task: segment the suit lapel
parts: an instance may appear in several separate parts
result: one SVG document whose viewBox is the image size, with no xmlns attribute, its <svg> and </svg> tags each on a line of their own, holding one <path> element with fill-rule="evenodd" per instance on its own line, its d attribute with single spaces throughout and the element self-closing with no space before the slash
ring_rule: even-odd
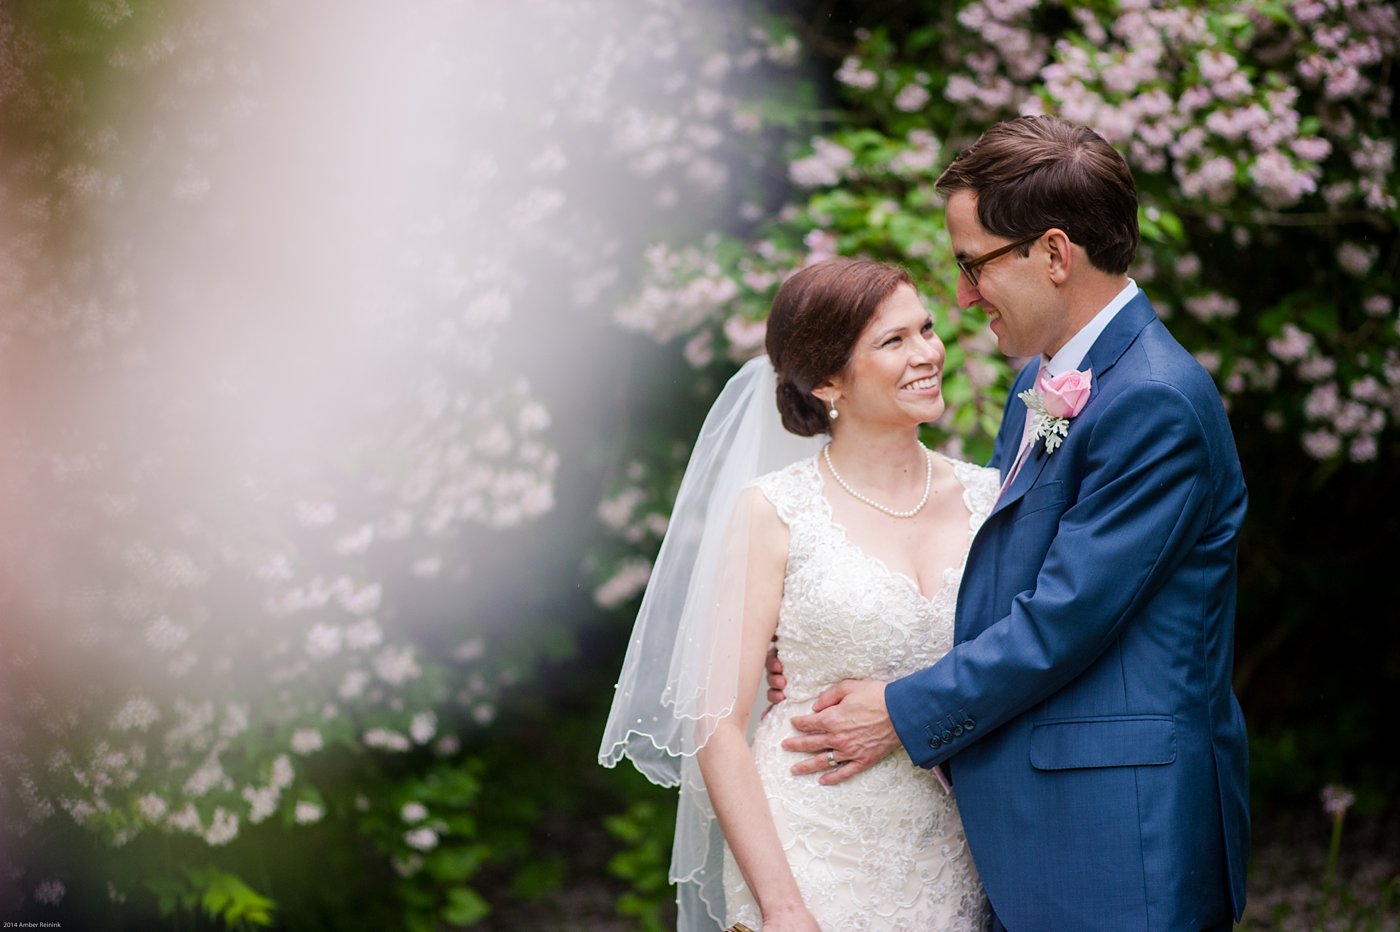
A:
<svg viewBox="0 0 1400 932">
<path fill-rule="evenodd" d="M 1140 291 L 1118 313 L 1091 346 L 1081 367 L 1092 370 L 1093 375 L 1090 396 L 1083 410 L 1088 410 L 1100 393 L 1104 378 L 1148 324 L 1157 319 L 1155 312 L 1144 293 Z M 995 515 L 1023 496 L 1035 484 L 1049 459 L 1043 439 L 1036 439 L 1027 454 L 1026 459 L 1011 485 L 999 498 L 991 513 Z M 1026 385 L 1035 385 L 1034 375 Z M 1022 390 L 1014 387 L 1013 392 Z"/>
</svg>

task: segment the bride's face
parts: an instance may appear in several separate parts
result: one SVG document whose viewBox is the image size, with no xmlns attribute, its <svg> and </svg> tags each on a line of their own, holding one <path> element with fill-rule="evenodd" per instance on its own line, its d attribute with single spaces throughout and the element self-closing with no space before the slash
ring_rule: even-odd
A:
<svg viewBox="0 0 1400 932">
<path fill-rule="evenodd" d="M 941 375 L 947 352 L 933 329 L 931 318 L 914 289 L 902 284 L 881 303 L 858 339 L 845 370 L 831 382 L 841 420 L 847 423 L 859 418 L 900 427 L 936 420 L 944 412 L 945 403 L 941 393 Z"/>
</svg>

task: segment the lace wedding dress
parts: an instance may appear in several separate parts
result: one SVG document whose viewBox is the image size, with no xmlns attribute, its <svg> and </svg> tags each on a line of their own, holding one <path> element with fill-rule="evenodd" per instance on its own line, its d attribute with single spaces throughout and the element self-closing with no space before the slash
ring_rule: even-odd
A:
<svg viewBox="0 0 1400 932">
<path fill-rule="evenodd" d="M 846 782 L 826 787 L 815 776 L 793 777 L 788 769 L 807 755 L 782 750 L 780 741 L 794 732 L 790 718 L 807 712 L 820 691 L 844 678 L 892 680 L 933 664 L 952 646 L 954 613 L 962 564 L 947 569 L 941 589 L 927 599 L 912 580 L 855 546 L 834 519 L 814 456 L 758 479 L 757 484 L 790 529 L 790 548 L 777 629 L 788 697 L 757 725 L 752 751 L 783 846 L 806 904 L 826 932 L 936 932 L 984 930 L 991 915 L 964 838 L 956 805 L 931 773 L 915 767 L 902 749 Z M 995 502 L 1000 483 L 995 470 L 952 461 L 975 532 Z M 760 929 L 760 913 L 727 847 L 723 866 L 727 920 Z"/>
</svg>

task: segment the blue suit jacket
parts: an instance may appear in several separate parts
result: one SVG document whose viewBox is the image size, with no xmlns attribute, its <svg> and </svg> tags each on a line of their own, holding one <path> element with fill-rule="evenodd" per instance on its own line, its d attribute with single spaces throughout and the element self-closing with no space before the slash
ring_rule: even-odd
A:
<svg viewBox="0 0 1400 932">
<path fill-rule="evenodd" d="M 915 763 L 926 768 L 948 761 L 971 851 L 997 915 L 1012 932 L 1195 930 L 1243 913 L 1249 831 L 1246 734 L 1232 686 L 1237 536 L 1246 509 L 1246 492 L 1233 438 L 1217 389 L 1205 371 L 1170 335 L 1141 293 L 1110 322 L 1080 366 L 1093 370 L 1092 395 L 1054 454 L 1038 440 L 1016 478 L 974 538 L 958 600 L 954 648 L 935 666 L 890 684 L 885 695 L 894 726 Z M 1020 372 L 1008 402 L 993 462 L 1006 472 L 1018 449 L 1026 407 L 1015 395 L 1033 384 L 1035 362 Z"/>
</svg>

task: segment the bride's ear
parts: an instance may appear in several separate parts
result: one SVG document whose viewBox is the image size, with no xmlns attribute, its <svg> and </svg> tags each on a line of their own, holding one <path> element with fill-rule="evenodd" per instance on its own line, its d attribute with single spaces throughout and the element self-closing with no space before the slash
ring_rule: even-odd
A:
<svg viewBox="0 0 1400 932">
<path fill-rule="evenodd" d="M 839 416 L 837 406 L 841 393 L 838 386 L 829 380 L 814 387 L 811 391 L 811 395 L 817 399 L 827 410 L 828 415 L 833 422 Z"/>
<path fill-rule="evenodd" d="M 841 399 L 841 388 L 835 379 L 829 379 L 818 384 L 812 388 L 810 394 L 817 398 L 823 405 L 829 408 Z"/>
</svg>

